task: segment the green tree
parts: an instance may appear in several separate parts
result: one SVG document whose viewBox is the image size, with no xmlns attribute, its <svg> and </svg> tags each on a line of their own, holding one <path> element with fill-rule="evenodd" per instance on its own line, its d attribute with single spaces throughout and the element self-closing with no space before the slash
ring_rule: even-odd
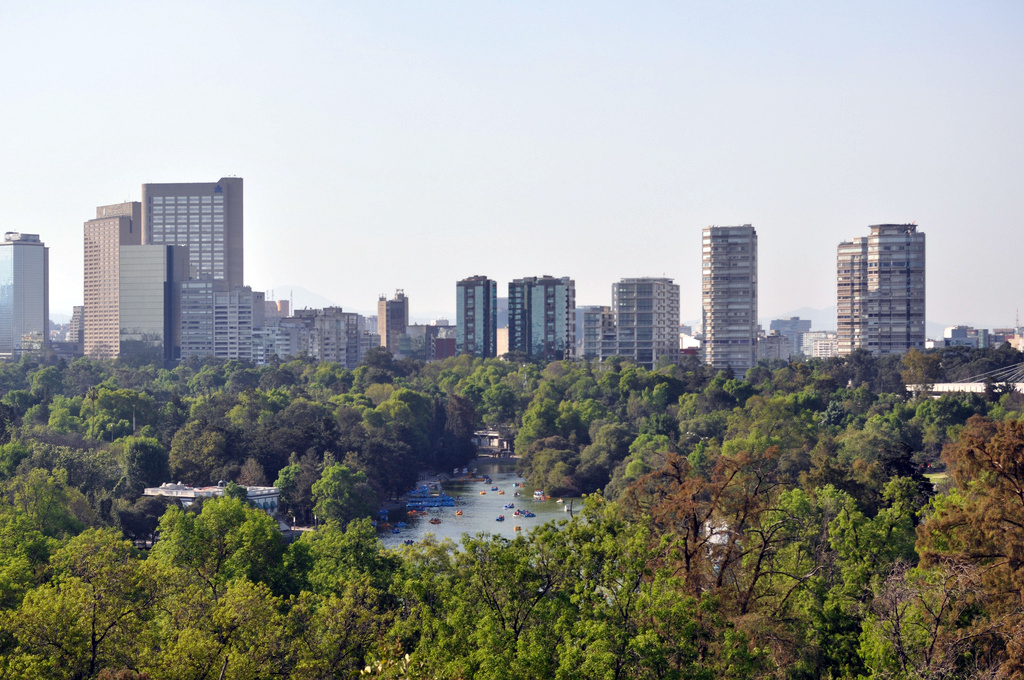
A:
<svg viewBox="0 0 1024 680">
<path fill-rule="evenodd" d="M 138 652 L 135 642 L 142 630 L 153 603 L 151 580 L 130 544 L 123 541 L 111 530 L 89 530 L 72 539 L 53 556 L 52 564 L 55 572 L 53 580 L 28 593 L 20 607 L 7 618 L 11 631 L 19 643 L 18 653 L 36 661 L 40 670 L 50 666 L 47 676 L 57 678 L 93 678 L 104 666 L 127 667 L 132 665 Z"/>
<path fill-rule="evenodd" d="M 281 569 L 284 550 L 276 523 L 264 512 L 250 507 L 240 500 L 227 497 L 206 499 L 199 514 L 171 507 L 158 524 L 160 539 L 151 551 L 152 557 L 155 561 L 181 569 L 189 582 L 202 589 L 214 601 L 222 596 L 233 579 L 245 578 L 253 582 L 263 582 L 274 585 L 282 579 Z"/>
<path fill-rule="evenodd" d="M 123 475 L 120 485 L 127 494 L 140 495 L 144 488 L 158 486 L 170 478 L 169 456 L 156 438 L 132 437 L 121 442 L 122 448 L 120 459 Z"/>
<path fill-rule="evenodd" d="M 367 482 L 367 475 L 361 471 L 353 471 L 345 465 L 335 464 L 325 468 L 320 478 L 312 487 L 312 495 L 314 503 L 314 511 L 319 519 L 329 522 L 336 522 L 343 525 L 354 519 L 368 516 L 373 510 L 374 495 Z"/>
</svg>

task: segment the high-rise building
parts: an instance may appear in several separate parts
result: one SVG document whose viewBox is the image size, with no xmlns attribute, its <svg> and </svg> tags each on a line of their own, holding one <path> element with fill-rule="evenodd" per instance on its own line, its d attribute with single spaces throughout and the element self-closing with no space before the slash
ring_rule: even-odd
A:
<svg viewBox="0 0 1024 680">
<path fill-rule="evenodd" d="M 802 341 L 802 334 L 810 332 L 812 321 L 807 319 L 802 319 L 799 317 L 791 317 L 787 319 L 776 319 L 771 321 L 769 331 L 777 331 L 789 340 L 789 347 L 778 351 L 783 355 L 777 358 L 787 359 L 801 353 Z"/>
<path fill-rule="evenodd" d="M 97 207 L 96 218 L 84 223 L 84 281 L 83 350 L 85 355 L 95 358 L 112 358 L 118 356 L 120 341 L 119 301 L 120 295 L 120 250 L 122 246 L 142 244 L 141 203 L 137 202 L 119 204 Z"/>
<path fill-rule="evenodd" d="M 679 286 L 667 278 L 625 278 L 612 286 L 612 310 L 615 316 L 616 339 L 614 355 L 628 359 L 641 366 L 654 369 L 662 358 L 673 363 L 679 361 Z M 610 356 L 602 352 L 602 360 Z"/>
<path fill-rule="evenodd" d="M 0 356 L 15 357 L 27 351 L 36 351 L 48 342 L 49 328 L 48 283 L 48 249 L 40 240 L 39 235 L 7 232 L 0 246 Z"/>
<path fill-rule="evenodd" d="M 215 182 L 198 183 L 142 184 L 142 244 L 188 246 L 190 262 L 195 278 L 211 277 L 213 281 L 223 284 L 221 291 L 229 291 L 244 285 L 243 274 L 243 178 L 228 177 Z"/>
<path fill-rule="evenodd" d="M 575 284 L 572 278 L 544 276 L 516 279 L 508 284 L 508 351 L 548 362 L 571 358 L 575 351 Z"/>
<path fill-rule="evenodd" d="M 495 281 L 483 276 L 475 276 L 457 282 L 457 320 L 456 351 L 461 354 L 465 353 L 478 357 L 496 357 L 497 337 L 497 285 Z"/>
<path fill-rule="evenodd" d="M 340 307 L 329 307 L 318 311 L 313 320 L 313 326 L 310 334 L 309 355 L 320 361 L 336 362 L 349 369 L 357 368 L 360 358 L 360 345 L 363 321 L 359 314 L 352 312 L 345 313 Z"/>
<path fill-rule="evenodd" d="M 180 286 L 188 278 L 189 270 L 188 249 L 180 246 L 148 245 L 121 246 L 119 257 L 119 356 L 131 358 L 144 362 L 169 364 L 180 358 L 181 331 Z"/>
<path fill-rule="evenodd" d="M 381 295 L 378 302 L 377 327 L 377 332 L 380 337 L 381 346 L 388 348 L 394 354 L 399 353 L 399 336 L 406 333 L 406 329 L 409 325 L 409 304 L 403 290 L 397 290 L 391 301 Z"/>
<path fill-rule="evenodd" d="M 803 334 L 801 351 L 803 355 L 812 358 L 831 358 L 837 356 L 838 352 L 837 337 L 836 332 L 830 331 L 812 331 Z"/>
<path fill-rule="evenodd" d="M 702 242 L 702 314 L 704 337 L 704 361 L 721 370 L 731 368 L 738 378 L 757 363 L 758 310 L 757 287 L 757 235 L 754 227 L 748 224 L 741 226 L 711 226 L 704 228 Z"/>
<path fill-rule="evenodd" d="M 864 349 L 875 355 L 901 354 L 911 349 L 925 349 L 925 235 L 913 224 L 883 224 L 870 226 L 870 235 L 839 244 L 837 254 L 837 319 L 838 353 L 846 356 L 857 349 Z"/>
<path fill-rule="evenodd" d="M 585 306 L 577 308 L 577 317 L 582 320 L 581 338 L 578 338 L 577 344 L 580 349 L 577 355 L 585 359 L 598 359 L 604 356 L 614 356 L 616 345 L 616 337 L 615 316 L 610 306 Z"/>
<path fill-rule="evenodd" d="M 262 327 L 265 308 L 265 294 L 246 287 L 237 287 L 229 291 L 222 290 L 222 285 L 207 277 L 182 282 L 181 287 L 181 359 L 192 356 L 244 360 L 253 360 L 253 329 Z"/>
<path fill-rule="evenodd" d="M 83 323 L 84 317 L 84 306 L 73 306 L 73 312 L 68 327 L 66 342 L 77 344 L 76 353 L 81 353 L 84 340 L 84 327 Z"/>
</svg>

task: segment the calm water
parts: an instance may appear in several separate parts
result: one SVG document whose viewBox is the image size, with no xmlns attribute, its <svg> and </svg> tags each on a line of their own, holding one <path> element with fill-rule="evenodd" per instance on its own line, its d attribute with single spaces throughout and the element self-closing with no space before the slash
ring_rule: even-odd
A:
<svg viewBox="0 0 1024 680">
<path fill-rule="evenodd" d="M 524 482 L 515 472 L 515 461 L 480 459 L 468 464 L 469 469 L 477 468 L 476 477 L 490 475 L 492 483 L 454 480 L 442 483 L 442 490 L 451 496 L 460 497 L 464 503 L 453 508 L 430 508 L 430 514 L 415 517 L 404 515 L 404 510 L 390 513 L 391 524 L 402 520 L 408 525 L 398 534 L 393 534 L 390 529 L 382 529 L 379 534 L 385 546 L 394 547 L 403 545 L 405 540 L 419 541 L 428 533 L 439 539 L 447 538 L 459 542 L 464 532 L 473 535 L 480 532 L 496 534 L 512 539 L 516 536 L 514 526 L 520 526 L 523 534 L 553 519 L 568 519 L 569 515 L 556 500 L 536 501 L 532 499 L 534 487 L 512 487 L 513 482 Z M 533 518 L 512 516 L 516 509 L 531 511 L 537 515 Z M 573 508 L 577 513 L 581 507 L 580 500 L 565 497 L 565 505 L 574 500 Z M 429 520 L 434 517 L 441 519 L 441 524 L 430 524 Z M 505 491 L 504 496 L 491 489 L 491 485 Z M 506 519 L 502 522 L 495 521 L 496 516 L 503 514 Z M 515 503 L 515 509 L 503 508 L 506 503 Z M 455 516 L 455 510 L 463 510 L 463 516 Z M 512 496 L 518 490 L 520 497 Z"/>
</svg>

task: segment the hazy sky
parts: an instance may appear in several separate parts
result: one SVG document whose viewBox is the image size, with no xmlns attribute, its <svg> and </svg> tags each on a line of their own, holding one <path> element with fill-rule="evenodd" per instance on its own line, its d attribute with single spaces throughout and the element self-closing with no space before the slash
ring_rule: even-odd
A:
<svg viewBox="0 0 1024 680">
<path fill-rule="evenodd" d="M 826 2 L 516 3 L 162 2 L 88 3 L 5 0 L 0 10 L 0 230 L 38 232 L 51 250 L 51 311 L 67 312 L 82 300 L 82 223 L 102 204 L 139 199 L 142 182 L 212 181 L 229 174 L 245 179 L 245 269 L 247 284 L 286 296 L 285 285 L 303 286 L 352 309 L 374 310 L 378 294 L 404 288 L 415 317 L 454 312 L 455 280 L 478 273 L 498 280 L 502 292 L 511 278 L 546 274 L 575 277 L 578 304 L 609 304 L 611 282 L 626 276 L 670 276 L 681 286 L 682 318 L 700 317 L 700 237 L 703 226 L 752 223 L 759 233 L 760 316 L 835 304 L 834 252 L 839 241 L 866 234 L 868 224 L 915 221 L 927 235 L 928 320 L 1009 326 L 1022 302 L 1021 241 L 1024 223 L 1024 2 Z"/>
</svg>

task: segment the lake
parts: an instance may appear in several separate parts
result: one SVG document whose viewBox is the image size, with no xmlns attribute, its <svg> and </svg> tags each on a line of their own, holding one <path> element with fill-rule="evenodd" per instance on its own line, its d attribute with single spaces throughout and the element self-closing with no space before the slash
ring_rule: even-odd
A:
<svg viewBox="0 0 1024 680">
<path fill-rule="evenodd" d="M 447 538 L 458 543 L 465 532 L 471 535 L 481 532 L 500 535 L 510 539 L 516 536 L 515 526 L 520 526 L 523 534 L 553 519 L 568 519 L 570 514 L 562 509 L 572 501 L 574 510 L 578 513 L 582 506 L 581 499 L 564 498 L 565 504 L 558 504 L 555 499 L 544 501 L 533 500 L 534 487 L 513 487 L 513 482 L 525 482 L 515 472 L 516 461 L 504 459 L 476 459 L 467 466 L 471 470 L 476 467 L 476 479 L 489 474 L 492 483 L 456 479 L 442 483 L 442 491 L 453 497 L 460 497 L 463 504 L 453 507 L 431 508 L 428 515 L 409 516 L 402 510 L 390 513 L 390 523 L 403 521 L 408 525 L 398 534 L 392 533 L 390 528 L 382 528 L 378 534 L 386 547 L 401 547 L 406 540 L 420 541 L 429 533 L 439 540 Z M 530 511 L 537 515 L 532 518 L 513 516 L 515 509 L 503 509 L 505 503 L 514 503 L 516 509 Z M 494 520 L 500 514 L 507 518 L 502 523 Z M 491 490 L 492 485 L 504 491 L 503 495 Z M 432 518 L 441 519 L 439 525 L 428 522 Z M 462 510 L 463 516 L 455 516 L 456 510 Z M 513 497 L 516 490 L 522 495 Z"/>
</svg>

